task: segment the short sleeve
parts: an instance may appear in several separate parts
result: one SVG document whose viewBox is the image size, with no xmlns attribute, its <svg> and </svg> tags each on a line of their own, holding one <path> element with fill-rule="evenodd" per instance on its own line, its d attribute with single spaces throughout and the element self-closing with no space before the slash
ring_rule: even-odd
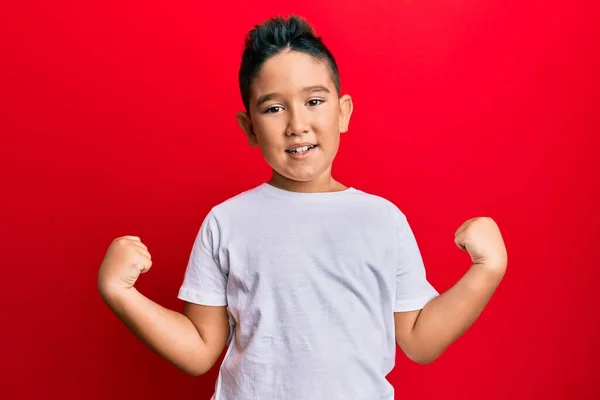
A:
<svg viewBox="0 0 600 400">
<path fill-rule="evenodd" d="M 396 260 L 396 283 L 395 312 L 413 311 L 422 309 L 428 302 L 439 294 L 427 279 L 425 268 L 421 254 L 413 232 L 406 218 L 403 215 L 399 220 L 399 245 Z"/>
<path fill-rule="evenodd" d="M 196 237 L 192 248 L 187 267 L 182 284 L 179 291 L 178 298 L 184 301 L 197 304 L 211 306 L 227 306 L 227 301 L 226 290 L 227 276 L 220 265 L 218 254 L 218 247 L 220 240 L 220 236 L 219 227 L 214 215 L 211 211 L 204 220 Z"/>
</svg>

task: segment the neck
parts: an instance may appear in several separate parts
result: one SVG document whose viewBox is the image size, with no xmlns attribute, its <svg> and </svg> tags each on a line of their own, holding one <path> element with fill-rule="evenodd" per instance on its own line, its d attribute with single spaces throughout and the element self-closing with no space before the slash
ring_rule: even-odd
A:
<svg viewBox="0 0 600 400">
<path fill-rule="evenodd" d="M 330 173 L 322 174 L 324 175 L 309 181 L 298 181 L 287 178 L 274 171 L 273 172 L 272 176 L 268 183 L 275 187 L 285 190 L 296 192 L 311 193 L 333 192 L 345 190 L 348 188 L 347 187 L 334 179 Z"/>
</svg>

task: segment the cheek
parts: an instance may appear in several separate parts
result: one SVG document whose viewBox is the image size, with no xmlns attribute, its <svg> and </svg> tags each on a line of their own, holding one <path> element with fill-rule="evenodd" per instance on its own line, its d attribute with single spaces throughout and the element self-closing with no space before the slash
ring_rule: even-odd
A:
<svg viewBox="0 0 600 400">
<path fill-rule="evenodd" d="M 282 122 L 275 119 L 267 122 L 261 121 L 257 121 L 255 124 L 255 134 L 261 147 L 271 147 L 280 144 L 282 139 L 285 126 Z"/>
<path fill-rule="evenodd" d="M 315 120 L 313 125 L 314 129 L 317 133 L 320 141 L 328 143 L 336 144 L 339 140 L 339 135 L 340 135 L 338 119 L 337 117 L 330 114 L 319 119 Z"/>
<path fill-rule="evenodd" d="M 331 102 L 327 102 L 327 106 L 321 108 L 313 114 L 313 122 L 324 130 L 330 132 L 338 130 L 339 120 L 339 109 L 336 105 Z"/>
</svg>

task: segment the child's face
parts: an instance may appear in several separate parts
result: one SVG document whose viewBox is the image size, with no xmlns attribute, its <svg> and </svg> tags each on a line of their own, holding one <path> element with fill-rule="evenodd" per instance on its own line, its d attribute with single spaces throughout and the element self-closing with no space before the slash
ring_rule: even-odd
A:
<svg viewBox="0 0 600 400">
<path fill-rule="evenodd" d="M 250 107 L 249 115 L 245 113 L 238 113 L 238 121 L 247 134 L 251 144 L 259 146 L 265 159 L 280 179 L 297 182 L 324 181 L 330 178 L 332 163 L 338 151 L 340 134 L 347 131 L 352 109 L 352 102 L 349 96 L 338 97 L 329 69 L 326 63 L 304 53 L 298 52 L 284 52 L 273 57 L 264 63 L 251 88 Z M 310 147 L 295 151 L 300 145 Z"/>
</svg>

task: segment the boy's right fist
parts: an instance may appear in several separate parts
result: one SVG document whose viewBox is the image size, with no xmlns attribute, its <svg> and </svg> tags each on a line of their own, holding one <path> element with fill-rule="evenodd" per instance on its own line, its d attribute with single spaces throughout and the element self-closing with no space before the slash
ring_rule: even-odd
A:
<svg viewBox="0 0 600 400">
<path fill-rule="evenodd" d="M 123 236 L 114 240 L 108 248 L 99 270 L 98 277 L 98 283 L 100 292 L 104 295 L 112 294 L 112 291 L 132 288 L 141 273 L 147 272 L 151 267 L 152 263 L 150 254 L 147 248 L 141 241 L 139 237 L 133 236 Z"/>
</svg>

